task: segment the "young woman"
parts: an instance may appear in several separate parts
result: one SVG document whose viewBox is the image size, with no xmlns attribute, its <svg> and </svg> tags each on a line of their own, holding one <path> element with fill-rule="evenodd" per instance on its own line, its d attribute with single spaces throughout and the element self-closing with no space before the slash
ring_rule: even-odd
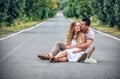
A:
<svg viewBox="0 0 120 79">
<path fill-rule="evenodd" d="M 75 48 L 71 48 L 70 50 L 70 46 L 72 45 L 81 44 L 85 42 L 85 35 L 80 31 L 80 27 L 78 22 L 72 22 L 68 31 L 66 35 L 66 40 L 65 41 L 66 47 L 67 49 L 63 51 L 60 53 L 59 53 L 54 57 L 53 57 L 49 54 L 48 54 L 50 59 L 48 60 L 51 62 L 55 61 L 56 62 L 63 62 L 67 61 L 72 62 L 77 62 L 78 60 L 84 53 L 83 50 L 85 49 Z M 83 55 L 87 57 L 87 54 Z"/>
</svg>

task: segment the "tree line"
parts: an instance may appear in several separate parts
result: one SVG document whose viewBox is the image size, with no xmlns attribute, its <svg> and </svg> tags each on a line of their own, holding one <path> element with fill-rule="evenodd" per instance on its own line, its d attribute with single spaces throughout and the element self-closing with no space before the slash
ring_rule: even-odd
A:
<svg viewBox="0 0 120 79">
<path fill-rule="evenodd" d="M 120 0 L 68 0 L 64 3 L 66 3 L 66 7 L 65 7 L 63 12 L 65 16 L 69 17 L 73 17 L 80 18 L 87 17 L 89 18 L 96 15 L 97 17 L 100 21 L 101 22 L 105 24 L 107 24 L 111 27 L 117 26 L 120 30 Z"/>
<path fill-rule="evenodd" d="M 45 18 L 51 17 L 55 15 L 59 7 L 59 4 L 57 0 L 0 0 L 0 27 L 2 26 L 6 26 L 6 25 L 10 26 L 16 18 L 17 19 L 18 19 L 22 21 L 32 21 L 41 20 Z"/>
</svg>

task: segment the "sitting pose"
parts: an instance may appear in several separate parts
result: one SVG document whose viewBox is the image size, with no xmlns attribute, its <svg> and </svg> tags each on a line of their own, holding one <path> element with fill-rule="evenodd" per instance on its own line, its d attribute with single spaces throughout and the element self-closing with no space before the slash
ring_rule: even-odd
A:
<svg viewBox="0 0 120 79">
<path fill-rule="evenodd" d="M 52 49 L 49 53 L 48 55 L 48 53 L 40 54 L 39 53 L 38 58 L 45 60 L 45 59 L 49 59 L 50 56 L 55 56 L 61 52 L 59 51 L 63 51 L 67 49 L 74 48 L 79 48 L 83 50 L 84 50 L 85 53 L 87 53 L 87 57 L 89 59 L 94 51 L 95 50 L 95 46 L 93 45 L 94 37 L 94 33 L 92 29 L 90 27 L 91 21 L 87 18 L 83 18 L 81 22 L 80 23 L 76 23 L 76 25 L 79 25 L 82 32 L 83 33 L 85 34 L 85 43 L 82 42 L 82 44 L 78 44 L 78 43 L 75 45 L 69 44 L 71 45 L 66 45 L 65 43 L 61 42 L 59 42 L 55 43 L 55 44 Z M 81 61 L 82 58 L 83 60 L 87 58 L 83 55 L 85 54 L 83 54 L 79 59 L 81 59 L 77 61 Z M 67 37 L 71 37 L 72 36 L 67 36 L 71 34 L 67 34 L 66 38 Z M 81 34 L 80 32 L 79 34 Z M 69 42 L 71 42 L 70 40 Z"/>
<path fill-rule="evenodd" d="M 68 46 L 74 45 L 81 44 L 85 42 L 85 37 L 84 33 L 81 32 L 80 26 L 78 22 L 72 22 L 68 31 L 66 35 L 65 46 L 66 44 L 66 50 L 63 51 L 59 53 L 55 56 L 53 57 L 49 52 L 48 55 L 50 59 L 50 62 L 54 61 L 59 62 L 66 62 L 64 61 L 74 62 L 78 61 L 79 58 L 83 55 L 85 57 L 87 57 L 87 53 L 85 53 L 85 55 L 83 50 L 85 49 L 77 48 L 71 48 Z"/>
</svg>

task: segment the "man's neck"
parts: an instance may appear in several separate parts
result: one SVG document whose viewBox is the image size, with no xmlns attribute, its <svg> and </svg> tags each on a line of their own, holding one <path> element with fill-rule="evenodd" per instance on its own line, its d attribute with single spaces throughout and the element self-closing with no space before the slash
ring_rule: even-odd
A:
<svg viewBox="0 0 120 79">
<path fill-rule="evenodd" d="M 89 30 L 90 29 L 87 29 L 82 31 L 84 34 L 87 34 Z"/>
<path fill-rule="evenodd" d="M 85 35 L 88 31 L 89 30 L 84 30 L 83 32 Z"/>
</svg>

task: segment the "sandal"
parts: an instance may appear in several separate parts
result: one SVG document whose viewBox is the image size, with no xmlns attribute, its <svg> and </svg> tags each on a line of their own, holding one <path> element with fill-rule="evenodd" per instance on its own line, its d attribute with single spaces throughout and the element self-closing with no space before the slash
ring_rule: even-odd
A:
<svg viewBox="0 0 120 79">
<path fill-rule="evenodd" d="M 49 61 L 50 63 L 55 62 L 55 57 L 51 56 L 50 53 L 47 53 L 48 57 L 49 57 Z"/>
</svg>

